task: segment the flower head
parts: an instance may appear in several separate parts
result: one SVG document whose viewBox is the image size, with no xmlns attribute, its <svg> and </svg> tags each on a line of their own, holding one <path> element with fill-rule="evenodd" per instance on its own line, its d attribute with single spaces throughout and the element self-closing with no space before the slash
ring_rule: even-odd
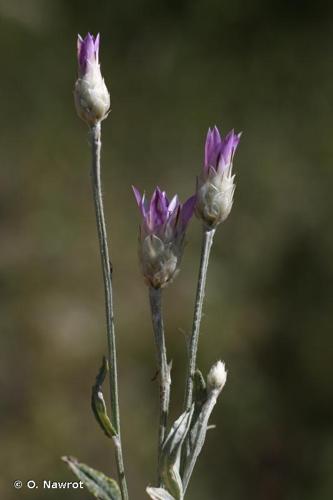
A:
<svg viewBox="0 0 333 500">
<path fill-rule="evenodd" d="M 78 34 L 77 47 L 78 69 L 78 78 L 75 85 L 74 96 L 77 111 L 80 117 L 90 125 L 94 125 L 98 122 L 106 118 L 110 107 L 110 97 L 100 70 L 99 57 L 99 48 L 100 38 L 99 33 L 95 38 L 89 32 L 84 39 Z"/>
<path fill-rule="evenodd" d="M 224 386 L 226 382 L 227 376 L 227 371 L 226 371 L 224 362 L 220 361 L 217 361 L 211 368 L 207 376 L 207 387 L 208 391 L 214 390 L 216 389 L 220 391 L 221 391 Z"/>
<path fill-rule="evenodd" d="M 234 190 L 235 190 L 234 177 L 232 173 L 233 158 L 242 133 L 235 134 L 233 129 L 224 138 L 222 138 L 216 125 L 212 130 L 209 128 L 207 135 L 205 146 L 205 153 L 203 171 L 197 183 L 197 192 L 196 213 L 204 222 L 210 228 L 214 228 L 228 217 L 232 207 Z"/>
<path fill-rule="evenodd" d="M 142 268 L 143 274 L 148 285 L 157 288 L 166 286 L 175 276 L 178 272 L 183 251 L 185 232 L 190 219 L 193 214 L 195 202 L 195 196 L 190 197 L 184 204 L 180 203 L 177 194 L 169 201 L 165 191 L 161 191 L 159 187 L 156 188 L 150 201 L 146 199 L 145 194 L 142 195 L 137 188 L 133 187 L 133 191 L 142 216 L 142 222 L 140 226 L 139 243 L 139 256 Z"/>
</svg>

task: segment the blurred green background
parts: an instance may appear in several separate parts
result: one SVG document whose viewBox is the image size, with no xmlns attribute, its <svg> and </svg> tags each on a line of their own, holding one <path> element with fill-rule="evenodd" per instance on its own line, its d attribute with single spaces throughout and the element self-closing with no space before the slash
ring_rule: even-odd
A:
<svg viewBox="0 0 333 500">
<path fill-rule="evenodd" d="M 218 428 L 210 432 L 187 495 L 190 500 L 330 500 L 333 496 L 333 415 L 332 392 L 333 362 L 332 313 L 332 118 L 333 104 L 332 7 L 329 2 L 183 0 L 151 1 L 0 0 L 1 46 L 0 204 L 1 208 L 1 327 L 0 500 L 90 499 L 89 493 L 73 491 L 13 490 L 13 480 L 73 480 L 59 456 L 69 453 L 114 476 L 113 448 L 97 426 L 90 410 L 90 389 L 106 347 L 102 284 L 89 176 L 90 160 L 86 126 L 75 115 L 72 92 L 76 74 L 76 33 L 101 32 L 101 68 L 112 96 L 112 113 L 103 125 L 103 167 L 104 195 L 114 270 L 115 300 L 119 358 L 122 429 L 131 499 L 143 499 L 145 486 L 154 480 L 157 421 L 157 384 L 151 381 L 156 369 L 146 288 L 138 270 L 137 253 L 138 212 L 129 186 L 133 183 L 151 193 L 156 184 L 185 198 L 191 194 L 202 165 L 204 139 L 208 126 L 217 124 L 224 133 L 233 127 L 244 132 L 235 160 L 237 187 L 232 215 L 217 232 L 210 268 L 198 364 L 205 373 L 218 357 L 226 361 L 229 379 L 211 420 Z M 165 317 L 169 355 L 173 360 L 172 417 L 181 411 L 186 370 L 184 332 L 190 331 L 201 239 L 200 223 L 192 220 L 180 277 L 165 291 Z"/>
</svg>

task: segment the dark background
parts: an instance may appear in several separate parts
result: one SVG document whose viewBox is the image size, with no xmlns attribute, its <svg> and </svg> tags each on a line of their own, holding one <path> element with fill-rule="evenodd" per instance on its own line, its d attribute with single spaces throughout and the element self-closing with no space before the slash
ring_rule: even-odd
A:
<svg viewBox="0 0 333 500">
<path fill-rule="evenodd" d="M 237 0 L 147 1 L 0 0 L 1 44 L 0 204 L 1 214 L 1 306 L 0 497 L 4 500 L 30 498 L 35 500 L 91 498 L 86 492 L 13 489 L 13 480 L 73 480 L 59 456 L 69 453 L 115 477 L 112 446 L 99 430 L 90 411 L 90 389 L 106 347 L 102 284 L 89 176 L 90 155 L 86 127 L 75 115 L 72 94 L 76 73 L 76 35 L 101 31 L 101 67 L 111 94 L 113 112 L 103 125 L 103 167 L 104 195 L 114 270 L 115 299 L 119 357 L 122 430 L 130 492 L 133 499 L 145 498 L 144 487 L 154 480 L 157 413 L 157 384 L 151 380 L 156 370 L 146 288 L 137 267 L 138 212 L 129 187 L 133 183 L 150 193 L 156 184 L 184 198 L 192 194 L 202 164 L 204 139 L 208 126 L 217 124 L 224 133 L 233 127 L 244 132 L 234 163 L 238 181 L 232 216 L 218 229 L 211 259 L 199 358 L 204 373 L 220 357 L 229 369 L 227 383 L 212 419 L 218 428 L 210 432 L 187 495 L 191 500 L 331 500 L 333 492 L 332 378 L 333 374 L 332 303 L 332 90 L 333 86 L 332 9 L 329 2 Z M 180 277 L 165 291 L 165 317 L 169 355 L 173 360 L 172 416 L 176 417 L 181 411 L 186 373 L 184 331 L 190 331 L 201 238 L 200 222 L 192 220 Z"/>
</svg>

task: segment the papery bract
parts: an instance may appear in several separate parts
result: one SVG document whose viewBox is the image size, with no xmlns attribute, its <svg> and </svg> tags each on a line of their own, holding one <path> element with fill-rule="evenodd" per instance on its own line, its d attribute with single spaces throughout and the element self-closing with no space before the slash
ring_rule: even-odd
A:
<svg viewBox="0 0 333 500">
<path fill-rule="evenodd" d="M 110 96 L 101 73 L 99 61 L 99 46 L 100 38 L 99 33 L 95 38 L 89 32 L 84 39 L 78 34 L 77 47 L 78 69 L 78 78 L 75 85 L 74 94 L 76 108 L 79 116 L 90 125 L 94 125 L 102 120 L 107 116 L 110 106 Z"/>
<path fill-rule="evenodd" d="M 142 216 L 142 221 L 140 226 L 139 243 L 139 256 L 143 274 L 148 285 L 157 288 L 163 287 L 173 280 L 178 272 L 183 251 L 185 232 L 190 219 L 193 214 L 195 202 L 195 196 L 190 197 L 184 204 L 180 203 L 177 194 L 169 201 L 165 191 L 161 191 L 159 187 L 156 188 L 150 201 L 146 199 L 145 194 L 142 195 L 137 188 L 133 187 L 133 191 Z"/>
<path fill-rule="evenodd" d="M 227 373 L 226 371 L 224 362 L 223 362 L 219 360 L 212 366 L 207 376 L 207 388 L 208 392 L 211 390 L 216 389 L 221 390 L 224 386 L 226 382 L 227 377 Z"/>
<path fill-rule="evenodd" d="M 233 204 L 233 197 L 235 189 L 234 176 L 232 172 L 233 158 L 242 133 L 235 134 L 233 130 L 229 132 L 225 138 L 222 138 L 216 125 L 212 130 L 208 130 L 205 146 L 205 151 L 204 164 L 202 173 L 198 179 L 196 196 L 197 198 L 195 211 L 197 216 L 202 219 L 205 224 L 208 228 L 214 228 L 228 217 Z"/>
</svg>

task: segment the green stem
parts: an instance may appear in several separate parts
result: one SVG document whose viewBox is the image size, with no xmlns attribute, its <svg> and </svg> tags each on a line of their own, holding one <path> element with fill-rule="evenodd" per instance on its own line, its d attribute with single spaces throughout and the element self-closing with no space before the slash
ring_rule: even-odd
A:
<svg viewBox="0 0 333 500">
<path fill-rule="evenodd" d="M 171 383 L 170 368 L 167 361 L 167 357 L 162 312 L 162 306 L 161 302 L 162 296 L 162 292 L 160 288 L 149 287 L 149 293 L 152 319 L 155 341 L 157 361 L 159 373 L 160 412 L 159 421 L 158 446 L 158 464 L 160 464 L 161 451 L 165 440 L 170 398 L 170 387 Z M 158 482 L 161 486 L 161 479 L 158 471 Z"/>
<path fill-rule="evenodd" d="M 204 228 L 200 264 L 194 314 L 192 330 L 188 348 L 189 356 L 187 377 L 185 397 L 185 410 L 189 410 L 191 406 L 193 397 L 193 378 L 195 373 L 198 345 L 202 315 L 203 301 L 204 299 L 208 265 L 211 248 L 213 242 L 213 238 L 215 233 L 215 229 L 209 229 Z"/>
<path fill-rule="evenodd" d="M 99 242 L 104 284 L 105 302 L 107 330 L 109 371 L 110 383 L 111 417 L 111 421 L 118 434 L 114 439 L 116 460 L 118 475 L 122 496 L 122 500 L 128 500 L 128 495 L 126 479 L 124 468 L 121 440 L 118 391 L 117 368 L 117 361 L 115 335 L 113 307 L 112 276 L 112 269 L 109 255 L 105 220 L 102 196 L 101 179 L 101 124 L 98 123 L 91 128 L 92 164 L 92 168 L 91 172 L 93 193 Z"/>
</svg>

